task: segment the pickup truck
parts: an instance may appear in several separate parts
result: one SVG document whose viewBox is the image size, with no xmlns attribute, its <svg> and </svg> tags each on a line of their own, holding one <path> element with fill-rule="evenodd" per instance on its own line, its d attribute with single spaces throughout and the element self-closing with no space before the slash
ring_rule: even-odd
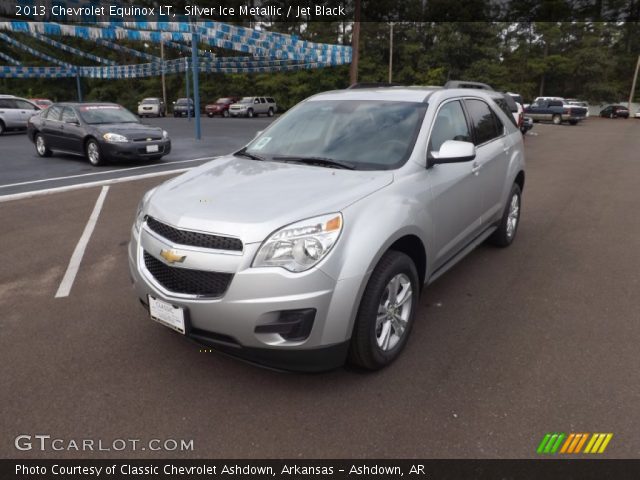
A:
<svg viewBox="0 0 640 480">
<path fill-rule="evenodd" d="M 587 108 L 573 105 L 566 104 L 562 98 L 556 99 L 536 99 L 532 104 L 525 108 L 524 112 L 526 116 L 530 117 L 535 121 L 550 121 L 557 125 L 567 121 L 570 125 L 575 125 L 580 121 L 584 120 L 587 115 Z"/>
</svg>

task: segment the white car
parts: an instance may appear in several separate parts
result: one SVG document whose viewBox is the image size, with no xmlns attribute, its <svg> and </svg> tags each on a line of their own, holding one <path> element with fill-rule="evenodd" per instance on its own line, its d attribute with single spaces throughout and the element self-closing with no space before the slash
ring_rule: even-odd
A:
<svg viewBox="0 0 640 480">
<path fill-rule="evenodd" d="M 163 100 L 157 97 L 150 97 L 142 100 L 138 105 L 138 117 L 148 117 L 152 116 L 157 117 L 161 117 L 165 116 L 166 112 L 166 108 Z"/>
</svg>

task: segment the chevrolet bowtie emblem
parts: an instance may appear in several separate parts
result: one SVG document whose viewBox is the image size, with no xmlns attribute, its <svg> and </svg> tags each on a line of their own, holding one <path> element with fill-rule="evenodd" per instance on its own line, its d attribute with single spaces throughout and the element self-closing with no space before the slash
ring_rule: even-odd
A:
<svg viewBox="0 0 640 480">
<path fill-rule="evenodd" d="M 145 140 L 150 141 L 152 140 L 152 138 L 148 138 Z"/>
<path fill-rule="evenodd" d="M 182 255 L 178 255 L 178 254 L 171 250 L 166 250 L 162 249 L 160 252 L 160 256 L 164 258 L 167 262 L 172 264 L 177 262 L 180 263 L 184 261 L 186 257 L 186 256 Z"/>
</svg>

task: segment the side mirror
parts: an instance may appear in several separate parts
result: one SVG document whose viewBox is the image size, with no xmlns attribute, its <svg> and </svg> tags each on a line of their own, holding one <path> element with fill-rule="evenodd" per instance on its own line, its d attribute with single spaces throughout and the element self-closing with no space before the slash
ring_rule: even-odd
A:
<svg viewBox="0 0 640 480">
<path fill-rule="evenodd" d="M 446 140 L 441 146 L 439 152 L 436 154 L 429 153 L 427 157 L 427 169 L 437 164 L 456 163 L 460 163 L 470 161 L 474 159 L 476 155 L 475 147 L 473 143 L 469 142 L 452 140 Z"/>
</svg>

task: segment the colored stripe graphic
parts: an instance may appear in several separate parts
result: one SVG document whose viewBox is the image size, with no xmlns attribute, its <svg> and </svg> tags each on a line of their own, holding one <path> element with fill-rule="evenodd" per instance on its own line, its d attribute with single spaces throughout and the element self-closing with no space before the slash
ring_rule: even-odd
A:
<svg viewBox="0 0 640 480">
<path fill-rule="evenodd" d="M 557 453 L 564 454 L 578 454 L 582 453 L 589 454 L 600 454 L 605 451 L 613 436 L 613 433 L 571 433 L 567 435 L 566 433 L 546 433 L 537 449 L 537 454 L 548 454 L 552 455 Z"/>
</svg>

